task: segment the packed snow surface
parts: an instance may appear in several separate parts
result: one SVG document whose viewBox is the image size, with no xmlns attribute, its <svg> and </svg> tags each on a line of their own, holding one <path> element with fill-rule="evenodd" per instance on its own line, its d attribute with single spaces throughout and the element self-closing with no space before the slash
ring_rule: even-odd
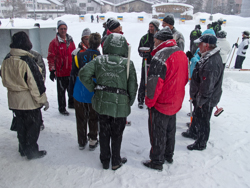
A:
<svg viewBox="0 0 250 188">
<path fill-rule="evenodd" d="M 250 71 L 225 71 L 223 83 L 223 92 L 221 100 L 218 106 L 224 108 L 224 112 L 218 117 L 212 116 L 210 137 L 205 151 L 188 151 L 186 146 L 193 143 L 193 140 L 182 137 L 181 133 L 187 129 L 186 124 L 189 120 L 187 113 L 189 113 L 189 84 L 186 85 L 186 93 L 182 108 L 177 114 L 177 124 L 175 152 L 173 164 L 164 163 L 162 172 L 154 171 L 143 166 L 140 162 L 149 158 L 150 145 L 147 122 L 148 114 L 145 105 L 143 109 L 138 108 L 137 99 L 132 107 L 132 112 L 128 118 L 133 124 L 124 130 L 121 152 L 121 157 L 127 157 L 128 161 L 123 167 L 116 171 L 108 170 L 103 170 L 99 158 L 99 146 L 95 151 L 83 150 L 78 149 L 76 129 L 76 122 L 74 110 L 68 109 L 70 116 L 63 116 L 58 113 L 56 82 L 52 82 L 49 78 L 48 65 L 46 82 L 47 94 L 50 105 L 49 111 L 43 112 L 45 129 L 40 134 L 38 142 L 40 149 L 45 149 L 48 153 L 44 158 L 28 161 L 25 157 L 21 157 L 18 152 L 18 144 L 16 132 L 9 131 L 12 119 L 12 112 L 8 109 L 7 98 L 7 90 L 0 84 L 1 91 L 0 98 L 0 116 L 1 120 L 0 129 L 0 188 L 72 188 L 93 187 L 91 188 L 136 187 L 140 188 L 155 187 L 164 188 L 168 187 L 175 188 L 185 187 L 190 188 L 211 188 L 215 187 L 228 188 L 245 188 L 250 187 L 250 165 L 249 161 L 250 149 L 250 140 L 249 111 L 250 101 L 249 97 L 250 89 Z M 131 58 L 135 65 L 139 84 L 140 83 L 142 58 L 138 55 L 138 47 L 140 39 L 148 31 L 148 24 L 153 16 L 145 13 L 129 13 L 119 14 L 110 12 L 98 16 L 104 15 L 106 20 L 110 17 L 124 16 L 121 24 L 128 43 L 132 45 Z M 56 23 L 60 19 L 66 22 L 68 26 L 68 32 L 73 38 L 77 46 L 80 41 L 82 30 L 88 27 L 93 32 L 103 33 L 102 20 L 98 23 L 91 23 L 90 15 L 85 15 L 85 22 L 79 22 L 79 17 L 75 15 L 66 15 L 57 19 L 44 21 L 38 20 L 16 18 L 14 23 L 15 27 L 33 27 L 34 23 L 40 23 L 41 27 L 56 27 Z M 221 27 L 228 33 L 227 38 L 231 45 L 236 42 L 238 37 L 240 42 L 242 30 L 250 30 L 250 18 L 243 18 L 238 16 L 214 14 L 214 20 L 221 18 L 226 19 L 227 23 Z M 181 24 L 177 18 L 174 25 L 185 36 L 185 53 L 189 48 L 189 35 L 201 18 L 208 19 L 210 15 L 205 13 L 196 13 L 193 20 Z M 248 49 L 246 58 L 243 64 L 243 68 L 250 69 L 250 50 Z M 7 25 L 10 19 L 2 19 L 2 28 Z M 144 16 L 144 22 L 138 22 L 138 16 Z M 206 25 L 201 24 L 202 31 L 206 30 Z M 231 68 L 234 64 L 235 54 L 232 60 Z M 44 59 L 46 64 L 48 60 Z"/>
</svg>

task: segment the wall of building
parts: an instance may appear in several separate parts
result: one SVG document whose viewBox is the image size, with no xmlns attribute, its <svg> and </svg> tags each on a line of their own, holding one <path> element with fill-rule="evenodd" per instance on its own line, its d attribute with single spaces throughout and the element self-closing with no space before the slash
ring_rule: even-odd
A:
<svg viewBox="0 0 250 188">
<path fill-rule="evenodd" d="M 132 2 L 120 5 L 115 7 L 116 12 L 122 13 L 123 12 L 143 12 L 143 11 L 148 13 L 152 13 L 152 9 L 151 4 L 145 3 L 141 1 L 134 1 Z"/>
</svg>

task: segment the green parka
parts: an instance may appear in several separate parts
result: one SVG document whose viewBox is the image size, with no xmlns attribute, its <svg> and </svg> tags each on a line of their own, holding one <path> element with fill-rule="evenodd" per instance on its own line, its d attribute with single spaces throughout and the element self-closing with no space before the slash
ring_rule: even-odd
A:
<svg viewBox="0 0 250 188">
<path fill-rule="evenodd" d="M 92 106 L 94 110 L 98 113 L 103 115 L 107 115 L 113 117 L 127 117 L 131 111 L 130 106 L 132 106 L 134 102 L 136 96 L 137 88 L 137 80 L 136 73 L 134 65 L 132 61 L 130 61 L 129 76 L 127 80 L 127 69 L 128 45 L 126 41 L 125 37 L 119 34 L 113 33 L 108 36 L 104 43 L 103 50 L 104 55 L 99 56 L 92 60 L 79 71 L 79 76 L 80 80 L 90 92 L 95 91 L 95 93 L 92 99 Z M 93 75 L 96 79 L 96 83 L 92 80 Z"/>
</svg>

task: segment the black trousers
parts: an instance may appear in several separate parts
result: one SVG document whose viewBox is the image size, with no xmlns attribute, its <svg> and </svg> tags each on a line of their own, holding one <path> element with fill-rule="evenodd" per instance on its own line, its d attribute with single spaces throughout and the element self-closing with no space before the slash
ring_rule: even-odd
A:
<svg viewBox="0 0 250 188">
<path fill-rule="evenodd" d="M 144 60 L 143 62 L 141 72 L 141 78 L 140 85 L 138 91 L 138 102 L 140 103 L 144 103 L 145 95 L 145 73 Z"/>
<path fill-rule="evenodd" d="M 210 130 L 210 121 L 212 113 L 213 107 L 210 106 L 206 104 L 204 104 L 201 108 L 196 105 L 194 109 L 193 120 L 190 129 L 190 131 L 198 136 L 196 143 L 206 147 L 206 144 L 209 138 Z"/>
<path fill-rule="evenodd" d="M 235 69 L 242 69 L 242 65 L 244 60 L 245 60 L 245 57 L 237 55 L 235 63 Z"/>
<path fill-rule="evenodd" d="M 60 112 L 64 112 L 66 109 L 66 100 L 65 93 L 67 89 L 68 95 L 68 105 L 74 105 L 74 101 L 73 96 L 69 94 L 69 83 L 70 77 L 57 77 L 57 88 L 58 100 L 58 104 L 59 108 L 58 108 Z"/>
<path fill-rule="evenodd" d="M 174 154 L 175 141 L 176 125 L 176 114 L 169 116 L 161 113 L 154 108 L 152 108 L 148 110 L 149 115 L 148 122 L 148 124 L 149 134 L 151 146 L 150 155 L 150 159 L 151 159 L 153 163 L 161 165 L 165 163 L 165 158 L 172 158 Z"/>
<path fill-rule="evenodd" d="M 41 112 L 39 107 L 38 109 L 32 110 L 12 110 L 15 115 L 17 119 L 17 135 L 19 142 L 19 150 L 20 154 L 24 154 L 27 156 L 31 156 L 36 153 L 39 149 L 37 142 L 40 132 L 40 128 L 42 120 L 41 117 Z"/>
<path fill-rule="evenodd" d="M 100 115 L 99 113 L 99 120 L 100 128 L 99 132 L 100 148 L 100 159 L 102 163 L 109 163 L 112 154 L 112 166 L 115 166 L 120 164 L 121 162 L 121 158 L 120 153 L 122 138 L 124 129 L 125 129 L 126 120 L 125 116 L 124 118 L 115 118 L 110 116 L 104 115 Z M 110 147 L 110 140 L 111 142 L 111 150 Z"/>
<path fill-rule="evenodd" d="M 91 103 L 83 103 L 78 101 L 74 99 L 75 112 L 77 127 L 78 144 L 83 145 L 85 145 L 87 142 L 87 136 L 93 140 L 97 140 L 98 124 L 98 117 L 97 113 L 93 110 L 92 105 Z M 87 135 L 87 123 L 89 126 L 89 132 Z"/>
</svg>

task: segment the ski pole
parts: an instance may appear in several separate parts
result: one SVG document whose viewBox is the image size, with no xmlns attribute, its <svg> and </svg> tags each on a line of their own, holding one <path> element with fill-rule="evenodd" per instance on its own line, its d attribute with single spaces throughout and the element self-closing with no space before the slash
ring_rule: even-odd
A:
<svg viewBox="0 0 250 188">
<path fill-rule="evenodd" d="M 234 45 L 231 49 L 226 61 L 226 65 L 228 61 L 231 56 L 232 52 L 234 48 Z M 229 68 L 229 66 L 226 66 L 226 68 Z"/>
<path fill-rule="evenodd" d="M 236 47 L 234 47 L 234 50 L 229 64 L 228 68 L 230 68 L 231 62 L 233 58 Z M 236 43 L 238 44 L 239 36 Z"/>
<path fill-rule="evenodd" d="M 191 96 L 189 102 L 190 100 L 190 125 L 189 125 L 190 127 L 193 119 L 192 110 L 192 99 Z M 189 84 L 191 88 L 191 63 L 189 60 Z"/>
<path fill-rule="evenodd" d="M 144 61 L 145 71 L 145 96 L 147 96 L 147 59 L 146 57 Z"/>
</svg>

